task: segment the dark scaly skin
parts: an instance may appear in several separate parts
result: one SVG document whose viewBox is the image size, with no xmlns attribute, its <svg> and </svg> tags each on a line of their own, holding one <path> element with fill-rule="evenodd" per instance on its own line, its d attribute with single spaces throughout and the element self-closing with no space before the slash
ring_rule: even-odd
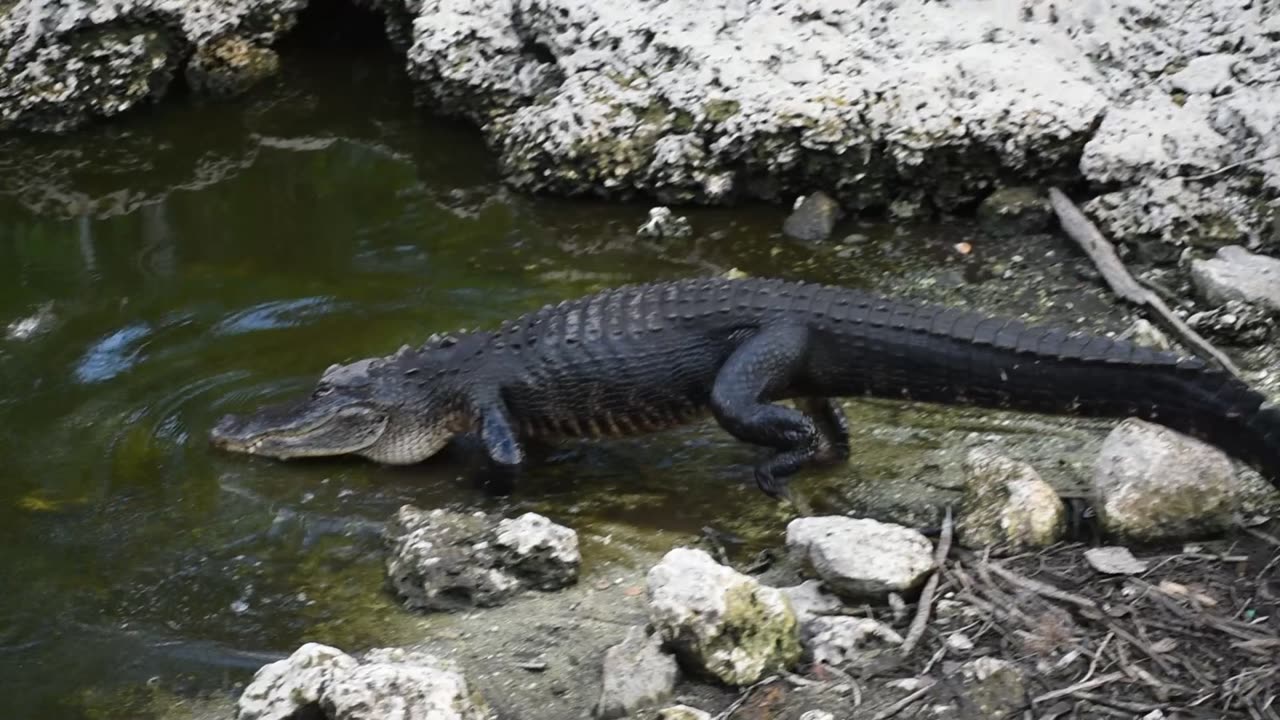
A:
<svg viewBox="0 0 1280 720">
<path fill-rule="evenodd" d="M 300 441 L 307 453 L 258 451 L 279 456 L 355 452 L 386 462 L 413 462 L 437 451 L 439 437 L 478 430 L 491 460 L 504 467 L 522 464 L 527 441 L 573 437 L 619 436 L 659 430 L 696 419 L 708 411 L 735 437 L 776 451 L 756 467 L 756 482 L 769 495 L 785 494 L 785 479 L 814 460 L 844 458 L 849 452 L 846 422 L 831 397 L 873 396 L 1061 414 L 1145 418 L 1206 439 L 1258 467 L 1274 481 L 1280 476 L 1280 412 L 1243 383 L 1198 361 L 1103 337 L 1077 334 L 942 307 L 904 303 L 838 287 L 758 279 L 697 279 L 617 288 L 542 309 L 503 324 L 496 331 L 463 333 L 335 374 L 363 378 L 354 389 L 344 382 L 321 381 L 379 413 L 398 399 L 382 438 L 368 449 L 324 452 L 323 443 Z M 214 442 L 242 451 L 252 438 L 270 437 L 271 423 L 229 417 L 214 430 Z M 412 439 L 424 432 L 434 433 L 429 444 Z M 381 399 L 366 402 L 365 386 Z M 387 460 L 395 431 L 397 454 Z M 795 409 L 775 403 L 792 398 Z"/>
</svg>

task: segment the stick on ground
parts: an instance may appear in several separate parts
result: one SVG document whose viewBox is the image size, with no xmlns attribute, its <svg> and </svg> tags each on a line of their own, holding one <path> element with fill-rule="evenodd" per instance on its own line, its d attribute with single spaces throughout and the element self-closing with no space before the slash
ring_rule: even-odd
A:
<svg viewBox="0 0 1280 720">
<path fill-rule="evenodd" d="M 1073 202 L 1057 188 L 1049 188 L 1050 201 L 1063 229 L 1089 256 L 1112 290 L 1122 299 L 1150 310 L 1171 330 L 1196 351 L 1206 355 L 1236 377 L 1241 377 L 1240 371 L 1228 357 L 1182 321 L 1157 294 L 1139 283 L 1128 271 L 1119 258 L 1113 246 Z"/>
</svg>

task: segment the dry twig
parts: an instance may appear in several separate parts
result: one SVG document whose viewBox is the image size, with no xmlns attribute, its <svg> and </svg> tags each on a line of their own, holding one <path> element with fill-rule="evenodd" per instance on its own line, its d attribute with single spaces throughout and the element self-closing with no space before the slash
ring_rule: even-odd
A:
<svg viewBox="0 0 1280 720">
<path fill-rule="evenodd" d="M 911 624 L 907 635 L 900 649 L 900 655 L 906 657 L 910 655 L 923 636 L 930 620 L 934 595 L 940 581 L 952 541 L 953 525 L 951 507 L 947 506 L 945 513 L 938 543 L 935 550 L 935 564 L 937 568 L 928 579 L 918 601 L 917 612 Z"/>
<path fill-rule="evenodd" d="M 1233 375 L 1240 378 L 1241 372 L 1229 358 L 1181 320 L 1157 294 L 1142 285 L 1129 273 L 1116 253 L 1114 247 L 1067 196 L 1056 187 L 1049 190 L 1050 200 L 1064 231 L 1084 249 L 1113 291 L 1123 299 L 1151 311 L 1169 328 L 1194 349 L 1208 356 Z"/>
</svg>

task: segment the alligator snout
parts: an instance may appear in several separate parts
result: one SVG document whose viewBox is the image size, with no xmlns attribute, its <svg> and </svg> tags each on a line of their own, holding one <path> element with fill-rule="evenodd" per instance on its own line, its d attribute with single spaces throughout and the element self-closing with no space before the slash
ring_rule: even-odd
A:
<svg viewBox="0 0 1280 720">
<path fill-rule="evenodd" d="M 232 447 L 237 441 L 237 431 L 241 424 L 240 418 L 232 414 L 228 414 L 219 419 L 210 432 L 210 441 L 215 447 L 226 448 Z"/>
</svg>

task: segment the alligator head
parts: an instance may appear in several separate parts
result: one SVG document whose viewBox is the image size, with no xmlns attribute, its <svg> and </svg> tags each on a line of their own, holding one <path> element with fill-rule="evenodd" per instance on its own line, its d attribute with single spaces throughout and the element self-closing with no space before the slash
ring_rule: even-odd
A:
<svg viewBox="0 0 1280 720">
<path fill-rule="evenodd" d="M 211 431 L 211 443 L 226 450 L 283 459 L 356 454 L 384 464 L 406 464 L 418 462 L 438 453 L 452 437 L 467 429 L 459 394 L 449 391 L 448 373 L 428 366 L 436 365 L 427 348 L 417 352 L 406 347 L 391 357 L 367 359 L 344 365 L 330 366 L 307 398 L 267 407 L 248 415 L 223 417 Z"/>
</svg>

